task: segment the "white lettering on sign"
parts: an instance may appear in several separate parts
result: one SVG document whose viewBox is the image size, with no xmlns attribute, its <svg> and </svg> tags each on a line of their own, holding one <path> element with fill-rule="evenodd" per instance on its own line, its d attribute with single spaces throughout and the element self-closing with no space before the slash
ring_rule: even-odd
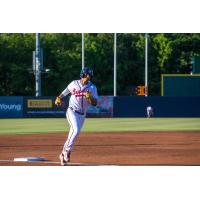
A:
<svg viewBox="0 0 200 200">
<path fill-rule="evenodd" d="M 19 104 L 0 104 L 0 110 L 12 110 L 21 111 L 22 107 L 21 109 L 22 106 Z"/>
</svg>

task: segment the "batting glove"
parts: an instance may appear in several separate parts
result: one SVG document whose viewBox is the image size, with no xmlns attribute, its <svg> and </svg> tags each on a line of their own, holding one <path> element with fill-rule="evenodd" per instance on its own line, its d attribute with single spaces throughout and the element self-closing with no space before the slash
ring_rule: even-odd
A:
<svg viewBox="0 0 200 200">
<path fill-rule="evenodd" d="M 61 99 L 60 97 L 56 97 L 55 104 L 56 106 L 60 106 L 62 104 Z"/>
<path fill-rule="evenodd" d="M 92 95 L 88 90 L 85 94 L 86 99 L 92 99 Z"/>
</svg>

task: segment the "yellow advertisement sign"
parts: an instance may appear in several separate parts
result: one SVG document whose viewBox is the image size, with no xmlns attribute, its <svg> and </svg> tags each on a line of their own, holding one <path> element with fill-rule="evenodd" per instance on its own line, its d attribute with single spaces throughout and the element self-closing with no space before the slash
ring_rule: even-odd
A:
<svg viewBox="0 0 200 200">
<path fill-rule="evenodd" d="M 50 99 L 36 99 L 38 100 L 34 99 L 28 99 L 27 104 L 28 104 L 28 108 L 52 108 L 52 100 Z"/>
</svg>

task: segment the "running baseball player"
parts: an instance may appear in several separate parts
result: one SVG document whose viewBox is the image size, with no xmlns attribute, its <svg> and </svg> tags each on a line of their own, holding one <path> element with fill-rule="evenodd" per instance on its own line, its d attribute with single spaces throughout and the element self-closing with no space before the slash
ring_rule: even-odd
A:
<svg viewBox="0 0 200 200">
<path fill-rule="evenodd" d="M 55 105 L 60 106 L 62 103 L 62 98 L 70 93 L 71 95 L 68 108 L 66 112 L 66 117 L 70 126 L 70 128 L 66 142 L 64 144 L 63 149 L 59 157 L 62 166 L 67 165 L 68 162 L 70 162 L 70 156 L 77 137 L 79 134 L 83 125 L 86 116 L 86 112 L 89 105 L 91 105 L 96 106 L 98 97 L 97 90 L 96 86 L 91 82 L 91 80 L 93 76 L 93 71 L 90 67 L 86 67 L 81 70 L 80 75 L 80 80 L 75 80 L 71 82 L 61 94 L 57 97 L 55 101 Z"/>
</svg>

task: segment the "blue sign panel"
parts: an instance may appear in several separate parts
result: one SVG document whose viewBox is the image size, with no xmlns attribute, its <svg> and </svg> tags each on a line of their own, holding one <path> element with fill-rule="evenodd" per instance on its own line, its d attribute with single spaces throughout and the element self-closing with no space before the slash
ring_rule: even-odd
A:
<svg viewBox="0 0 200 200">
<path fill-rule="evenodd" d="M 23 117 L 23 97 L 19 97 L 11 96 L 13 97 L 5 96 L 1 96 L 0 99 L 0 117 L 3 118 L 12 118 Z"/>
</svg>

